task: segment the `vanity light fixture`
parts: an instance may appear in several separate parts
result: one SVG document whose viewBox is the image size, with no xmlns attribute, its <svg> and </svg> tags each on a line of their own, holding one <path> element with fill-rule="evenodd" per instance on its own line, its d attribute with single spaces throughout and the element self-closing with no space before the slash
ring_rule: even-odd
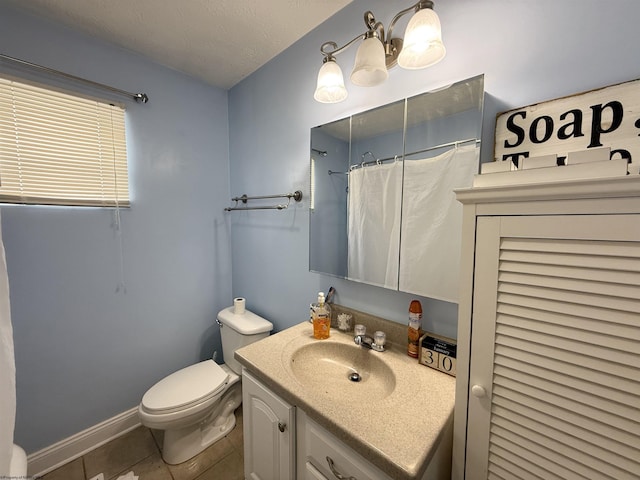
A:
<svg viewBox="0 0 640 480">
<path fill-rule="evenodd" d="M 318 74 L 317 87 L 314 96 L 315 100 L 322 103 L 338 103 L 347 97 L 342 71 L 334 57 L 356 42 L 362 40 L 357 52 L 354 67 L 350 77 L 352 83 L 359 86 L 371 87 L 382 83 L 388 78 L 388 69 L 397 65 L 406 69 L 421 69 L 435 64 L 444 58 L 446 51 L 442 41 L 440 21 L 433 9 L 433 2 L 429 0 L 421 0 L 410 7 L 399 12 L 393 17 L 386 35 L 384 25 L 376 20 L 371 10 L 364 13 L 364 20 L 367 30 L 339 48 L 333 40 L 323 43 L 320 49 L 323 56 L 323 64 Z M 393 38 L 393 29 L 400 18 L 409 12 L 415 12 L 407 26 L 404 38 Z"/>
</svg>

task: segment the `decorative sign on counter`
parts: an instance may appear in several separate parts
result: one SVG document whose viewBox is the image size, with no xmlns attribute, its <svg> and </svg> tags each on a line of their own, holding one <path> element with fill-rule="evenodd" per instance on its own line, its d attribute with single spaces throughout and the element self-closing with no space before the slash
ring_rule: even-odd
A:
<svg viewBox="0 0 640 480">
<path fill-rule="evenodd" d="M 495 160 L 499 162 L 505 160 L 510 160 L 518 167 L 524 158 L 556 155 L 559 163 L 563 164 L 570 152 L 582 151 L 604 147 L 610 147 L 610 159 L 625 159 L 630 163 L 640 164 L 640 80 L 632 81 L 516 109 L 501 114 L 497 117 L 496 126 Z"/>
<path fill-rule="evenodd" d="M 441 371 L 450 375 L 456 376 L 456 363 L 457 345 L 455 340 L 427 332 L 420 339 L 419 363 Z"/>
</svg>

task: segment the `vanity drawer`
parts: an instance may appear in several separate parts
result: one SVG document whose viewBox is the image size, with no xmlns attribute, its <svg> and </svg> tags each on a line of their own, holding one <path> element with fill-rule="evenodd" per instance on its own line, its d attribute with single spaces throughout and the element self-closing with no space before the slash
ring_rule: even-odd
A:
<svg viewBox="0 0 640 480">
<path fill-rule="evenodd" d="M 305 464 L 305 472 L 302 480 L 329 480 L 317 469 L 313 465 L 313 464 L 308 461 Z"/>
<path fill-rule="evenodd" d="M 298 478 L 306 480 L 334 480 L 341 475 L 345 479 L 358 480 L 393 480 L 389 476 L 368 462 L 352 449 L 309 418 L 305 413 L 298 409 L 298 439 L 297 443 L 298 455 Z M 333 473 L 328 459 L 331 459 L 335 473 Z"/>
</svg>

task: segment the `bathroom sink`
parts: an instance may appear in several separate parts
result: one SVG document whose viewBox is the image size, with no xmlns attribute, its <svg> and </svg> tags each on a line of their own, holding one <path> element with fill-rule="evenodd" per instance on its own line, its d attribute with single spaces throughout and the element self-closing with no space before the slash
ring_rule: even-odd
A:
<svg viewBox="0 0 640 480">
<path fill-rule="evenodd" d="M 324 394 L 337 399 L 361 401 L 366 400 L 380 400 L 387 397 L 394 391 L 396 383 L 395 375 L 392 370 L 381 358 L 385 353 L 376 352 L 357 345 L 334 341 L 328 339 L 305 344 L 291 350 L 286 356 L 288 363 L 287 367 L 295 378 L 302 386 L 320 394 Z"/>
</svg>

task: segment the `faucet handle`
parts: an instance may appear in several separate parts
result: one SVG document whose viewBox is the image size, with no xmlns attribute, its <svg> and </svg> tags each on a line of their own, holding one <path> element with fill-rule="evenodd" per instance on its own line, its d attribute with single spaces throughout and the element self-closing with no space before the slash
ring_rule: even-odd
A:
<svg viewBox="0 0 640 480">
<path fill-rule="evenodd" d="M 361 324 L 357 324 L 354 328 L 354 335 L 357 336 L 364 336 L 366 333 L 366 328 L 365 326 Z"/>
<path fill-rule="evenodd" d="M 386 342 L 386 336 L 385 332 L 381 331 L 376 331 L 374 335 L 374 339 L 375 345 L 383 348 Z"/>
</svg>

